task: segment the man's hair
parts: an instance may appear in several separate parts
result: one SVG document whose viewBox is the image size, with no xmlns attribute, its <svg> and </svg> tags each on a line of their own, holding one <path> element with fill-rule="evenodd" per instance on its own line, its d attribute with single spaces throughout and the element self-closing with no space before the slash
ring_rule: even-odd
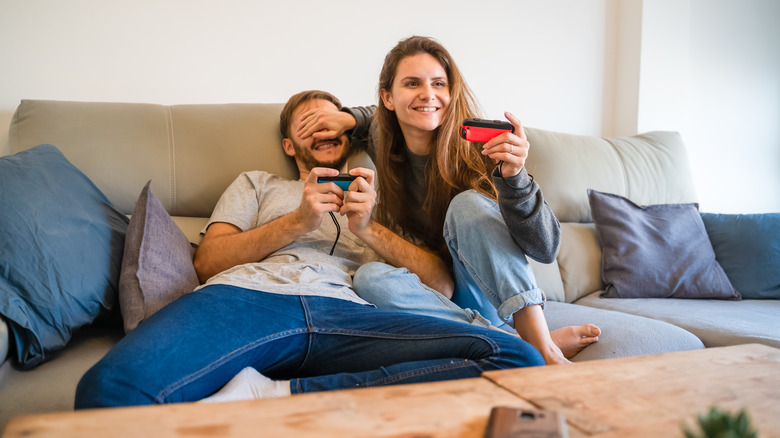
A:
<svg viewBox="0 0 780 438">
<path fill-rule="evenodd" d="M 291 134 L 290 131 L 293 121 L 292 119 L 294 111 L 302 104 L 309 101 L 319 99 L 329 101 L 335 105 L 340 111 L 342 108 L 341 102 L 333 95 L 327 92 L 319 90 L 308 90 L 293 95 L 286 103 L 280 115 L 280 131 L 283 138 L 290 138 Z"/>
</svg>

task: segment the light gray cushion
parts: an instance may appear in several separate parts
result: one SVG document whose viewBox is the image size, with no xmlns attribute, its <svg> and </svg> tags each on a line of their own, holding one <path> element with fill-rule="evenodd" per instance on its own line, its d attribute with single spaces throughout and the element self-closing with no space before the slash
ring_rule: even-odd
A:
<svg viewBox="0 0 780 438">
<path fill-rule="evenodd" d="M 703 348 L 703 344 L 696 336 L 681 328 L 664 322 L 618 312 L 592 308 L 575 304 L 552 302 L 547 301 L 545 314 L 550 330 L 572 325 L 591 323 L 599 327 L 602 331 L 598 342 L 587 347 L 573 358 L 574 362 L 680 351 Z"/>
<path fill-rule="evenodd" d="M 696 204 L 661 204 L 642 207 L 621 196 L 590 190 L 588 192 L 592 212 L 602 250 L 602 278 L 607 287 L 602 296 L 613 298 L 665 297 L 684 298 L 715 298 L 737 300 L 741 297 L 734 289 L 724 271 L 717 261 Z"/>
<path fill-rule="evenodd" d="M 561 223 L 561 247 L 557 259 L 558 264 L 565 294 L 565 301 L 570 303 L 595 291 L 599 291 L 604 289 L 601 277 L 601 250 L 594 224 L 570 223 Z"/>
<path fill-rule="evenodd" d="M 590 188 L 625 196 L 641 204 L 681 203 L 696 202 L 697 198 L 684 143 L 679 133 L 656 131 L 630 137 L 613 137 L 609 138 L 561 133 L 532 128 L 524 128 L 531 146 L 525 166 L 539 184 L 550 207 L 561 222 L 592 222 L 586 190 Z"/>
<path fill-rule="evenodd" d="M 162 204 L 150 191 L 150 180 L 142 190 L 132 215 L 125 240 L 124 252 L 119 285 L 119 300 L 126 333 L 130 332 L 145 319 L 180 296 L 193 290 L 199 285 L 196 273 L 192 263 L 195 250 L 187 238 L 168 214 Z"/>
<path fill-rule="evenodd" d="M 600 298 L 597 292 L 575 302 L 579 305 L 622 312 L 668 322 L 689 331 L 701 339 L 706 347 L 716 347 L 752 343 L 760 343 L 780 349 L 780 300 L 749 300 L 736 301 L 639 298 L 633 299 L 618 299 Z"/>
</svg>

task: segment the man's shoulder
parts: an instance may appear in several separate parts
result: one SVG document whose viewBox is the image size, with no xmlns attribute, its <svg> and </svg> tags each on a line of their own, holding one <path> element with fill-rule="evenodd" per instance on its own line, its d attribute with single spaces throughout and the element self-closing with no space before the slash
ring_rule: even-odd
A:
<svg viewBox="0 0 780 438">
<path fill-rule="evenodd" d="M 280 184 L 295 183 L 296 181 L 281 177 L 269 172 L 258 170 L 254 170 L 252 171 L 245 171 L 240 174 L 237 179 L 242 179 L 250 181 L 254 185 L 260 187 L 267 184 Z"/>
</svg>

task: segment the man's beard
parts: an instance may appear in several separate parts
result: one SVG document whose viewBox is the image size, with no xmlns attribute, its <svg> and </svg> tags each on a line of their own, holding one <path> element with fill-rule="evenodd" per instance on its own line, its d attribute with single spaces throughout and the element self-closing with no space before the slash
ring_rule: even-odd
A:
<svg viewBox="0 0 780 438">
<path fill-rule="evenodd" d="M 336 159 L 332 161 L 320 161 L 315 158 L 309 148 L 301 147 L 298 143 L 291 139 L 296 152 L 296 158 L 301 162 L 303 166 L 309 170 L 315 167 L 320 167 L 331 168 L 339 170 L 346 164 L 349 153 L 349 147 L 345 147 L 341 155 Z"/>
</svg>

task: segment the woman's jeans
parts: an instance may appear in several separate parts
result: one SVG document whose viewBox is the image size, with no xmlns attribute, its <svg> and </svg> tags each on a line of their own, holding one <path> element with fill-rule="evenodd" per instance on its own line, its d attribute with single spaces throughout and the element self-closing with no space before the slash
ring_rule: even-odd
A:
<svg viewBox="0 0 780 438">
<path fill-rule="evenodd" d="M 268 378 L 290 380 L 291 393 L 296 393 L 475 377 L 488 370 L 544 365 L 541 355 L 529 344 L 510 334 L 430 317 L 387 311 L 334 298 L 274 294 L 215 284 L 183 296 L 150 317 L 124 338 L 84 375 L 77 388 L 75 408 L 85 408 L 195 401 L 213 394 L 245 367 L 253 367 Z"/>
<path fill-rule="evenodd" d="M 450 202 L 444 225 L 444 237 L 453 259 L 455 289 L 452 301 L 420 282 L 418 277 L 405 268 L 397 268 L 381 263 L 371 263 L 361 266 L 355 274 L 353 284 L 358 294 L 364 299 L 382 309 L 406 311 L 484 326 L 493 325 L 512 332 L 512 315 L 525 306 L 544 303 L 544 293 L 537 287 L 534 275 L 525 255 L 514 242 L 504 221 L 497 203 L 474 191 L 467 191 L 459 194 Z"/>
</svg>

